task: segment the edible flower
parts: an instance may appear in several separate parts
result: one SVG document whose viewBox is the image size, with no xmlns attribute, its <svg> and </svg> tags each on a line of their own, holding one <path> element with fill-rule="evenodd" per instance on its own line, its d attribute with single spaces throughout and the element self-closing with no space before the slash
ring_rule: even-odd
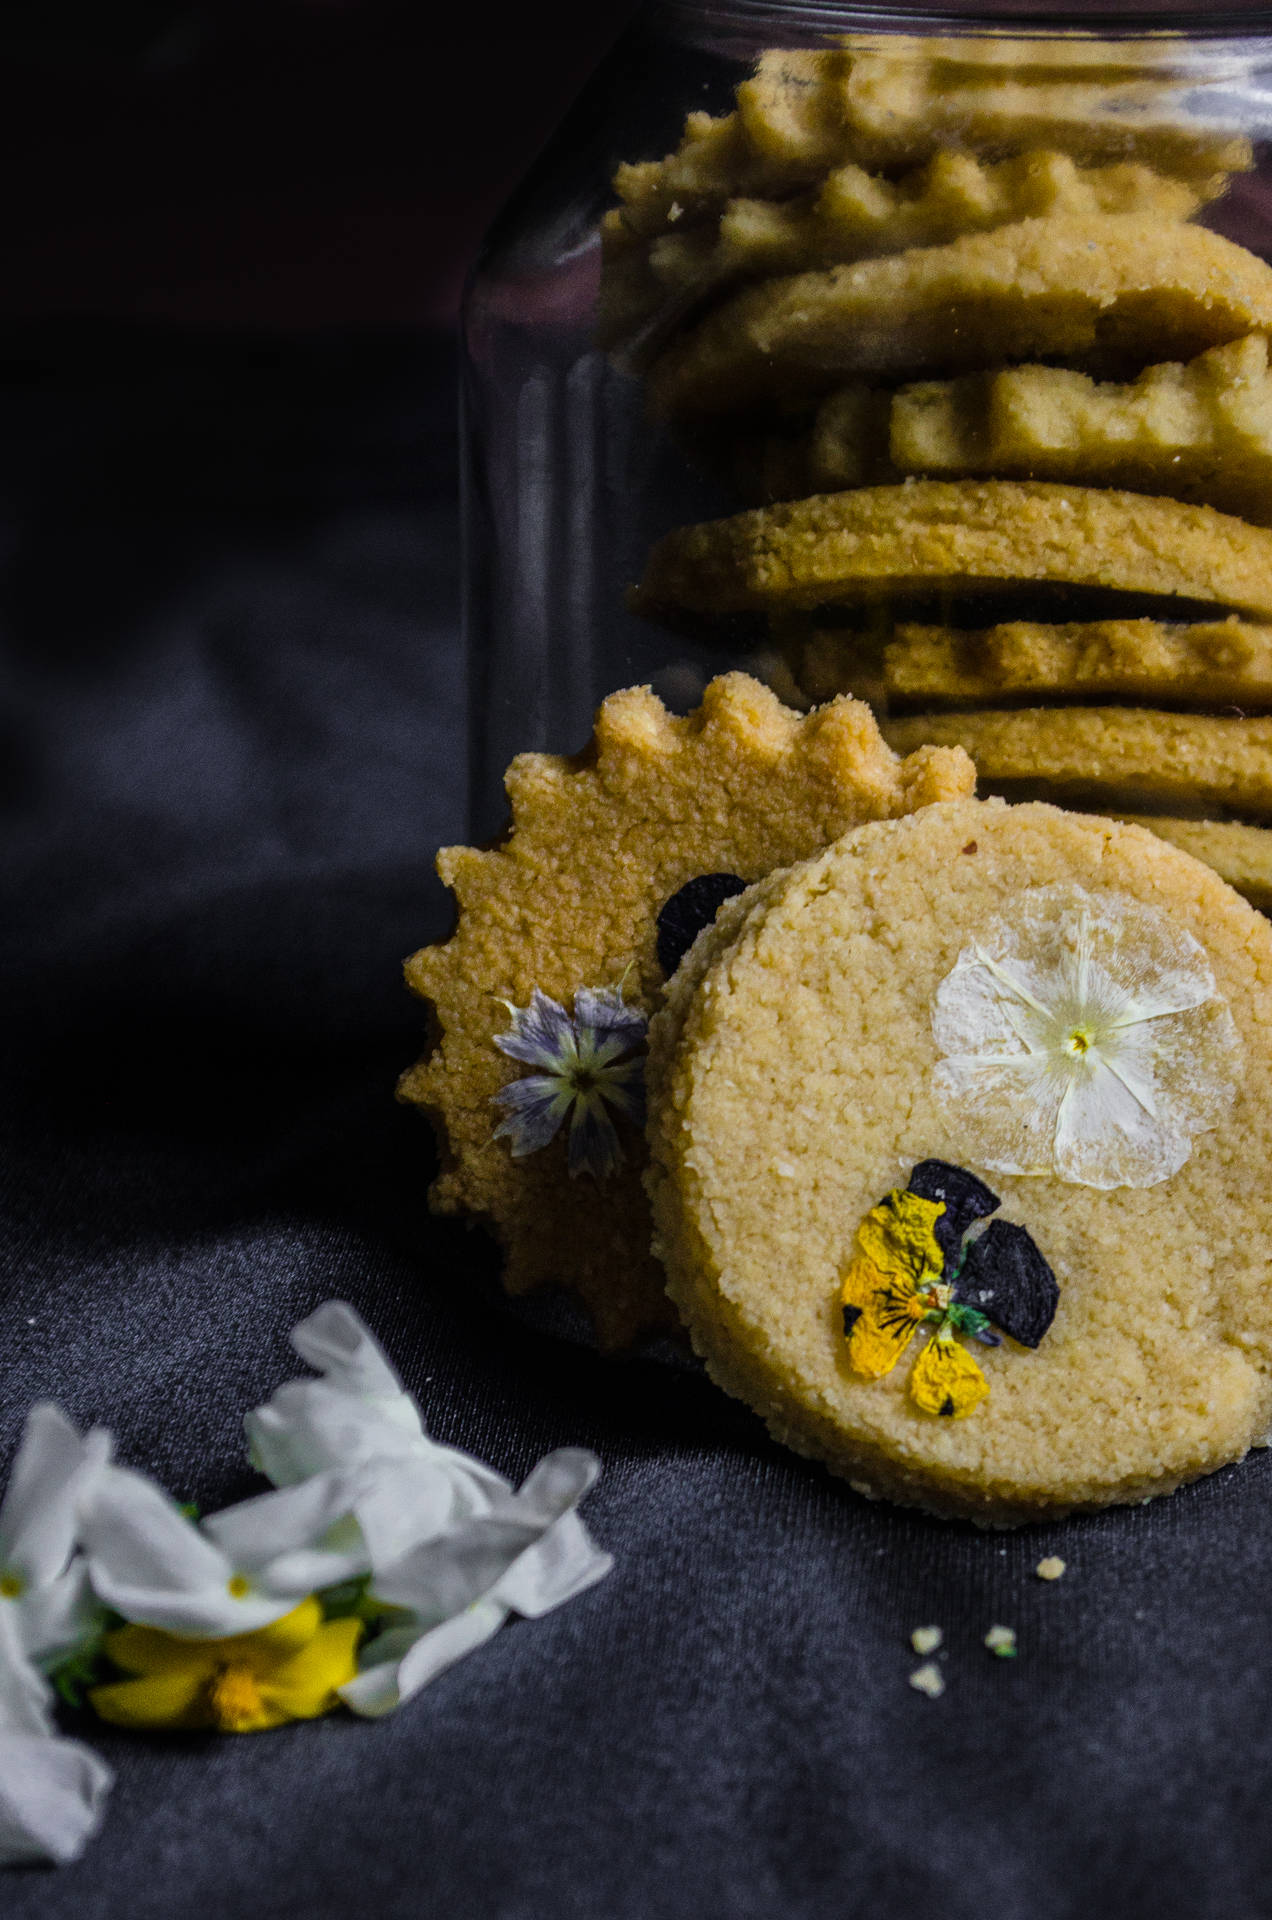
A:
<svg viewBox="0 0 1272 1920">
<path fill-rule="evenodd" d="M 314 1591 L 359 1577 L 370 1569 L 366 1544 L 351 1516 L 359 1482 L 343 1473 L 322 1473 L 298 1486 L 256 1496 L 195 1523 L 157 1485 L 138 1472 L 112 1467 L 106 1470 L 82 1522 L 82 1535 L 92 1583 L 99 1598 L 129 1621 L 192 1639 L 229 1637 L 254 1632 L 287 1614 Z"/>
<path fill-rule="evenodd" d="M 999 1220 L 973 1232 L 1001 1203 L 972 1173 L 932 1159 L 913 1168 L 907 1188 L 893 1190 L 864 1218 L 839 1290 L 847 1361 L 852 1371 L 874 1381 L 892 1371 L 916 1335 L 926 1326 L 931 1335 L 919 1354 L 909 1378 L 909 1395 L 919 1410 L 944 1417 L 965 1417 L 989 1395 L 989 1384 L 975 1359 L 958 1343 L 961 1335 L 991 1347 L 1001 1345 L 1000 1330 L 1022 1345 L 1036 1347 L 1052 1323 L 1059 1296 L 1054 1276 L 1025 1228 Z"/>
<path fill-rule="evenodd" d="M 1025 890 L 964 950 L 938 989 L 931 1025 L 941 1057 L 933 1086 L 956 1120 L 970 1157 L 987 1168 L 1013 1174 L 1048 1175 L 1101 1190 L 1152 1186 L 1172 1176 L 1189 1159 L 1195 1136 L 1216 1126 L 1230 1107 L 1243 1069 L 1240 1038 L 1201 944 L 1161 912 L 1123 895 L 1064 885 Z"/>
<path fill-rule="evenodd" d="M 82 1437 L 56 1406 L 46 1401 L 31 1407 L 0 1511 L 0 1614 L 6 1614 L 21 1650 L 38 1662 L 47 1663 L 72 1651 L 89 1632 L 97 1611 L 88 1588 L 84 1563 L 74 1555 L 81 1508 L 93 1494 L 110 1455 L 110 1436 L 101 1429 Z"/>
<path fill-rule="evenodd" d="M 78 1858 L 101 1823 L 113 1778 L 112 1770 L 84 1744 L 57 1736 L 53 1716 L 53 1692 L 21 1645 L 17 1609 L 0 1607 L 0 1866 L 41 1861 L 65 1863 Z"/>
<path fill-rule="evenodd" d="M 90 1689 L 88 1701 L 102 1719 L 130 1729 L 193 1730 L 244 1733 L 277 1727 L 288 1721 L 318 1717 L 339 1705 L 338 1689 L 356 1673 L 355 1649 L 363 1628 L 355 1617 L 325 1620 L 319 1599 L 311 1596 L 285 1615 L 250 1633 L 220 1638 L 187 1639 L 150 1627 L 129 1624 L 107 1634 L 103 1644 L 107 1657 L 129 1677 Z"/>
<path fill-rule="evenodd" d="M 547 1147 L 568 1118 L 568 1163 L 571 1176 L 587 1171 L 600 1181 L 614 1172 L 624 1155 L 609 1111 L 611 1107 L 638 1129 L 644 1125 L 643 1053 L 647 1030 L 646 1017 L 623 1002 L 621 989 L 577 989 L 572 1015 L 558 1002 L 536 988 L 526 1009 L 503 1001 L 513 1021 L 509 1031 L 495 1037 L 495 1046 L 507 1056 L 540 1070 L 506 1084 L 492 1098 L 507 1114 L 493 1136 L 510 1138 L 513 1158 L 518 1159 Z"/>
</svg>

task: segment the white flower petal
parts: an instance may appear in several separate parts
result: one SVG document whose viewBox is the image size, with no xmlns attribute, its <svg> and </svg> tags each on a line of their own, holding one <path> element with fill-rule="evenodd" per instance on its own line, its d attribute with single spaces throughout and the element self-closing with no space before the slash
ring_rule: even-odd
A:
<svg viewBox="0 0 1272 1920">
<path fill-rule="evenodd" d="M 27 1586 L 38 1587 L 54 1579 L 66 1566 L 76 1541 L 79 1502 L 88 1495 L 110 1453 L 110 1435 L 98 1429 L 83 1438 L 56 1405 L 43 1401 L 31 1407 L 0 1511 L 0 1570 L 17 1574 Z"/>
<path fill-rule="evenodd" d="M 1241 1042 L 1201 945 L 1163 913 L 1120 894 L 1095 894 L 1069 885 L 1026 890 L 962 953 L 937 990 L 931 1025 L 942 1058 L 934 1071 L 934 1089 L 959 1127 L 966 1158 L 993 1171 L 1049 1174 L 1104 1190 L 1155 1185 L 1185 1164 L 1195 1135 L 1216 1125 L 1231 1104 L 1242 1068 Z"/>
<path fill-rule="evenodd" d="M 368 1665 L 353 1681 L 338 1689 L 341 1699 L 353 1710 L 367 1717 L 380 1717 L 396 1709 L 429 1682 L 494 1635 L 507 1619 L 509 1608 L 487 1598 L 421 1636 L 401 1629 L 381 1636 L 367 1650 Z"/>
<path fill-rule="evenodd" d="M 324 1376 L 329 1386 L 342 1392 L 392 1403 L 405 1398 L 402 1381 L 377 1340 L 355 1310 L 346 1302 L 335 1300 L 326 1303 L 293 1330 L 290 1341 L 301 1359 Z"/>
<path fill-rule="evenodd" d="M 64 1864 L 77 1859 L 100 1826 L 114 1777 L 110 1767 L 85 1745 L 74 1740 L 0 1731 L 0 1865 L 47 1861 Z"/>
<path fill-rule="evenodd" d="M 52 1709 L 54 1698 L 52 1689 L 27 1656 L 21 1644 L 15 1609 L 0 1607 L 0 1732 L 50 1737 L 53 1729 Z"/>
<path fill-rule="evenodd" d="M 94 1588 L 102 1600 L 129 1619 L 166 1627 L 167 1620 L 135 1609 L 142 1596 L 184 1596 L 224 1589 L 234 1569 L 219 1548 L 199 1531 L 155 1483 L 131 1469 L 111 1467 L 103 1474 L 87 1506 L 82 1524 L 82 1539 Z"/>
<path fill-rule="evenodd" d="M 50 1667 L 96 1636 L 103 1612 L 92 1590 L 86 1561 L 78 1557 L 62 1576 L 12 1602 L 0 1601 L 0 1609 L 11 1611 L 23 1649 L 32 1660 Z"/>
<path fill-rule="evenodd" d="M 333 1469 L 294 1486 L 258 1495 L 207 1517 L 201 1527 L 237 1572 L 251 1576 L 255 1585 L 296 1593 L 311 1574 L 326 1569 L 326 1577 L 310 1583 L 320 1585 L 336 1584 L 370 1570 L 361 1539 L 345 1537 L 332 1544 L 327 1535 L 351 1515 L 364 1468 L 350 1474 Z M 308 1568 L 308 1572 L 288 1572 L 288 1566 Z"/>
<path fill-rule="evenodd" d="M 379 1460 L 361 1482 L 353 1509 L 366 1544 L 372 1569 L 377 1575 L 419 1546 L 478 1516 L 489 1514 L 512 1490 L 506 1481 L 466 1456 L 447 1449 L 430 1447 L 430 1451 L 396 1460 Z"/>
</svg>

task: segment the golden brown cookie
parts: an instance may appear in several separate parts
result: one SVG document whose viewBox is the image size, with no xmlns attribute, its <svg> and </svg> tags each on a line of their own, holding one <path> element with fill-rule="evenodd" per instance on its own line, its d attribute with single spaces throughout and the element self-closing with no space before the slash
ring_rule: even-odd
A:
<svg viewBox="0 0 1272 1920">
<path fill-rule="evenodd" d="M 1179 625 L 1143 619 L 1050 625 L 1016 621 L 978 632 L 902 624 L 883 652 L 883 688 L 890 708 L 1000 705 L 1010 702 L 1095 700 L 1214 708 L 1233 705 L 1249 710 L 1272 709 L 1272 628 L 1230 619 Z M 851 691 L 855 660 L 852 645 L 841 639 L 842 663 L 835 691 Z M 819 683 L 833 679 L 830 633 L 819 634 Z"/>
<path fill-rule="evenodd" d="M 620 988 L 624 1011 L 642 1018 L 656 1003 L 663 981 L 656 948 L 656 918 L 667 899 L 697 875 L 727 873 L 749 881 L 820 846 L 851 824 L 973 790 L 974 771 L 962 752 L 919 753 L 902 762 L 885 745 L 867 708 L 842 699 L 803 720 L 745 674 L 728 674 L 710 684 L 696 713 L 677 719 L 645 688 L 614 694 L 600 707 L 592 749 L 575 760 L 531 753 L 514 760 L 507 777 L 513 826 L 495 849 L 443 849 L 437 867 L 458 898 L 458 925 L 448 942 L 419 951 L 407 964 L 407 982 L 434 1007 L 440 1035 L 434 1051 L 402 1077 L 401 1097 L 432 1112 L 439 1122 L 445 1164 L 431 1196 L 435 1209 L 487 1216 L 507 1252 L 506 1285 L 513 1294 L 556 1282 L 573 1290 L 591 1311 L 601 1343 L 611 1348 L 674 1321 L 649 1244 L 640 1134 L 624 1116 L 634 1109 L 631 1079 L 617 1083 L 617 1137 L 626 1161 L 606 1177 L 569 1177 L 569 1142 L 586 1102 L 564 1116 L 549 1143 L 514 1158 L 518 1121 L 537 1126 L 544 1113 L 508 1107 L 535 1061 L 533 1044 L 510 1057 L 498 1043 L 525 1028 L 528 1008 L 537 1007 L 565 1047 L 575 1044 L 564 1028 L 581 1017 L 579 995 L 612 996 L 606 1006 L 589 1006 L 590 1045 L 603 1046 L 607 1019 L 617 1039 L 626 1037 L 611 998 Z M 556 1002 L 559 1018 L 535 1002 L 536 993 Z M 616 1064 L 621 1073 L 634 1050 L 625 1046 Z"/>
<path fill-rule="evenodd" d="M 702 304 L 743 281 L 786 275 L 951 241 L 962 234 L 983 231 L 1035 217 L 1082 217 L 1109 213 L 1138 214 L 1164 221 L 1189 219 L 1203 203 L 1201 188 L 1130 163 L 1082 169 L 1068 155 L 1036 150 L 993 163 L 947 149 L 895 182 L 854 165 L 835 168 L 807 192 L 783 201 L 736 197 L 698 221 L 686 216 L 653 236 L 641 236 L 617 208 L 602 220 L 602 267 L 597 330 L 598 344 L 608 348 L 647 342 Z"/>
<path fill-rule="evenodd" d="M 682 966 L 651 1029 L 649 1189 L 670 1290 L 714 1379 L 761 1414 L 776 1437 L 848 1477 L 860 1491 L 995 1525 L 1151 1496 L 1239 1457 L 1266 1434 L 1272 1410 L 1272 1193 L 1262 1174 L 1272 1134 L 1272 928 L 1201 864 L 1139 829 L 1042 807 L 963 802 L 861 829 L 728 906 Z"/>
<path fill-rule="evenodd" d="M 652 403 L 664 417 L 695 418 L 787 407 L 823 394 L 847 376 L 993 368 L 1017 360 L 1058 359 L 1095 371 L 1138 370 L 1151 360 L 1189 359 L 1217 345 L 1272 327 L 1272 268 L 1240 246 L 1200 227 L 1127 214 L 1086 218 L 1029 220 L 934 247 L 771 281 L 732 295 L 683 333 L 657 358 L 649 374 Z"/>
<path fill-rule="evenodd" d="M 1206 864 L 1256 908 L 1264 912 L 1272 911 L 1272 830 L 1239 822 L 1219 822 L 1158 816 L 1129 814 L 1117 816 L 1142 826 Z"/>
<path fill-rule="evenodd" d="M 1139 47 L 1130 64 L 1054 58 L 1054 43 L 1032 42 L 1033 53 L 1007 62 L 984 40 L 955 57 L 932 41 L 909 39 L 902 48 L 863 43 L 816 51 L 769 50 L 760 57 L 755 76 L 738 87 L 736 111 L 718 118 L 699 111 L 688 116 L 681 145 L 663 160 L 623 165 L 614 182 L 631 227 L 646 234 L 706 214 L 735 196 L 785 197 L 835 166 L 851 163 L 873 171 L 914 169 L 943 148 L 996 156 L 1046 148 L 1090 164 L 1134 162 L 1198 185 L 1207 199 L 1222 191 L 1226 175 L 1252 166 L 1251 142 L 1237 129 L 1209 123 L 1186 103 L 1190 75 L 1165 68 Z"/>
<path fill-rule="evenodd" d="M 956 592 L 975 582 L 1055 582 L 1186 597 L 1272 619 L 1272 533 L 1210 509 L 1136 494 L 1044 483 L 914 481 L 906 484 L 821 495 L 672 531 L 654 549 L 634 602 L 640 611 L 718 616 L 738 612 L 767 612 L 882 599 L 926 588 Z"/>
<path fill-rule="evenodd" d="M 1026 365 L 945 382 L 918 383 L 898 391 L 891 406 L 889 456 L 898 472 L 947 476 L 980 474 L 1109 486 L 1203 502 L 1263 525 L 1272 524 L 1272 385 L 1266 337 L 1259 333 L 1210 350 L 1189 363 L 1151 365 L 1130 384 L 1101 383 L 1073 370 Z"/>
<path fill-rule="evenodd" d="M 975 758 L 982 789 L 1016 796 L 1041 793 L 1060 804 L 1097 808 L 1102 812 L 1192 812 L 1211 818 L 1228 812 L 1260 818 L 1272 817 L 1272 718 L 1245 719 L 1116 707 L 1072 707 L 916 715 L 888 722 L 882 731 L 900 753 L 918 741 L 961 745 Z"/>
</svg>

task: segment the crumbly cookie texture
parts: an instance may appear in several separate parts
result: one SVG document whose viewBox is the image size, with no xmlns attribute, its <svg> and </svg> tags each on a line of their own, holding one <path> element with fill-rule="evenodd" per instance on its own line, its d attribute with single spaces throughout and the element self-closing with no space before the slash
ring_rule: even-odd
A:
<svg viewBox="0 0 1272 1920">
<path fill-rule="evenodd" d="M 1204 507 L 1126 492 L 1043 483 L 915 481 L 907 484 L 820 495 L 672 531 L 654 548 L 635 601 L 640 611 L 683 610 L 708 616 L 747 611 L 770 612 L 887 596 L 940 585 L 955 591 L 973 581 L 1077 583 L 1194 599 L 1272 619 L 1272 533 Z"/>
<path fill-rule="evenodd" d="M 833 168 L 814 188 L 791 199 L 730 198 L 719 212 L 696 221 L 685 218 L 649 237 L 634 229 L 622 208 L 611 210 L 601 223 L 602 267 L 597 326 L 597 343 L 611 349 L 665 329 L 696 307 L 739 282 L 802 272 L 952 241 L 959 236 L 1038 217 L 1081 217 L 1104 214 L 1136 214 L 1162 221 L 1186 221 L 1204 204 L 1202 187 L 1162 176 L 1135 162 L 1083 168 L 1063 152 L 1032 151 L 991 163 L 957 150 L 944 150 L 895 181 L 853 165 Z"/>
<path fill-rule="evenodd" d="M 918 741 L 963 745 L 975 760 L 983 787 L 1017 795 L 1045 784 L 1048 795 L 1069 806 L 1098 805 L 1102 811 L 1232 813 L 1272 818 L 1272 718 L 1212 717 L 1190 713 L 1114 707 L 1074 707 L 915 715 L 886 723 L 884 735 L 901 753 Z"/>
<path fill-rule="evenodd" d="M 765 282 L 728 297 L 676 337 L 649 370 L 650 395 L 656 411 L 667 417 L 701 418 L 767 408 L 778 411 L 814 399 L 853 374 L 911 375 L 925 370 L 986 369 L 1021 360 L 1060 359 L 1097 373 L 1141 368 L 1149 361 L 1183 360 L 1272 325 L 1272 269 L 1249 251 L 1204 228 L 1132 215 L 1031 219 L 936 246 Z"/>
<path fill-rule="evenodd" d="M 777 1438 L 844 1474 L 860 1491 L 995 1525 L 1149 1497 L 1238 1458 L 1267 1431 L 1272 1411 L 1272 1192 L 1263 1174 L 1272 1128 L 1272 927 L 1202 865 L 1138 828 L 1033 806 L 962 802 L 850 833 L 824 853 L 730 903 L 681 965 L 651 1030 L 649 1191 L 669 1288 L 714 1379 L 761 1414 Z M 839 1286 L 864 1215 L 926 1158 L 967 1166 L 956 1113 L 934 1099 L 933 998 L 962 952 L 1023 890 L 1059 884 L 1144 903 L 1200 942 L 1245 1048 L 1245 1077 L 1225 1120 L 1198 1136 L 1182 1169 L 1155 1187 L 1101 1191 L 1048 1177 L 991 1176 L 1005 1218 L 1025 1226 L 1059 1281 L 1059 1312 L 1038 1348 L 977 1350 L 991 1393 L 969 1418 L 944 1420 L 916 1409 L 901 1368 L 866 1381 L 845 1364 Z"/>
<path fill-rule="evenodd" d="M 755 76 L 738 87 L 737 110 L 718 118 L 701 111 L 689 114 L 680 146 L 665 159 L 625 164 L 614 181 L 630 227 L 646 234 L 710 213 L 732 197 L 784 197 L 842 163 L 892 172 L 921 165 L 943 148 L 993 156 L 1038 148 L 1062 152 L 1088 164 L 1135 162 L 1195 184 L 1208 198 L 1221 191 L 1226 175 L 1252 166 L 1251 144 L 1238 130 L 1209 124 L 1183 104 L 1189 77 L 1181 72 L 1149 74 L 1138 56 L 1133 70 L 1110 61 L 1098 67 L 1070 56 L 1058 64 L 1042 42 L 1007 71 L 984 41 L 955 58 L 933 42 L 909 42 L 901 59 L 866 43 L 819 51 L 770 50 L 760 57 Z"/>
<path fill-rule="evenodd" d="M 1240 822 L 1218 822 L 1147 815 L 1126 814 L 1117 816 L 1145 828 L 1206 864 L 1250 903 L 1265 913 L 1272 911 L 1272 830 Z"/>
<path fill-rule="evenodd" d="M 1182 625 L 1143 619 L 1051 624 L 1017 621 L 976 632 L 902 623 L 883 651 L 885 697 L 891 707 L 980 706 L 1015 699 L 1133 701 L 1154 705 L 1237 706 L 1247 710 L 1272 707 L 1272 629 L 1233 618 Z M 820 680 L 834 679 L 833 634 L 820 632 L 817 670 Z M 841 672 L 833 691 L 852 689 L 853 647 L 840 637 Z"/>
<path fill-rule="evenodd" d="M 536 988 L 569 1009 L 578 989 L 622 987 L 626 1003 L 648 1012 L 663 986 L 655 948 L 655 916 L 668 898 L 698 873 L 729 872 L 750 880 L 807 855 L 854 823 L 973 791 L 975 772 L 961 749 L 920 752 L 902 761 L 887 748 L 867 707 L 841 699 L 804 719 L 745 674 L 728 674 L 711 683 L 697 713 L 677 719 L 645 688 L 613 694 L 598 711 L 593 747 L 575 760 L 533 753 L 517 757 L 506 776 L 513 821 L 504 843 L 492 849 L 444 848 L 437 869 L 458 898 L 458 926 L 449 941 L 417 952 L 405 965 L 408 984 L 433 1005 L 440 1036 L 434 1050 L 401 1078 L 400 1097 L 432 1112 L 439 1126 L 445 1165 L 430 1197 L 435 1210 L 487 1216 L 507 1252 L 505 1283 L 516 1294 L 546 1283 L 569 1286 L 591 1310 L 601 1344 L 613 1348 L 674 1321 L 658 1266 L 649 1253 L 650 1228 L 640 1177 L 643 1143 L 619 1120 L 627 1163 L 605 1180 L 568 1176 L 564 1136 L 520 1160 L 494 1134 L 500 1116 L 493 1097 L 523 1070 L 494 1044 L 510 1025 L 506 1003 L 525 1008 Z"/>
<path fill-rule="evenodd" d="M 945 382 L 922 383 L 900 390 L 891 408 L 889 456 L 897 471 L 937 476 L 987 474 L 1110 486 L 1201 501 L 1263 525 L 1272 524 L 1272 387 L 1266 335 L 1258 334 L 1210 350 L 1190 363 L 1151 365 L 1130 384 L 1100 383 L 1069 369 L 1022 366 Z"/>
</svg>

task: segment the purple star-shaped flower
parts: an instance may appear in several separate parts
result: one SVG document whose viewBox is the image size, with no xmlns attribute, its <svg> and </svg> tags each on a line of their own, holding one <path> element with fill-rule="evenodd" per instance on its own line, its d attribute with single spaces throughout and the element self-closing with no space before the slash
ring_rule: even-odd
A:
<svg viewBox="0 0 1272 1920">
<path fill-rule="evenodd" d="M 648 1021 L 636 1009 L 623 1004 L 621 990 L 580 988 L 574 994 L 574 1013 L 536 988 L 526 1009 L 508 1005 L 513 1027 L 495 1038 L 495 1045 L 510 1057 L 539 1070 L 502 1087 L 492 1098 L 506 1113 L 493 1137 L 510 1139 L 513 1159 L 520 1159 L 548 1145 L 568 1118 L 568 1161 L 571 1177 L 585 1171 L 603 1180 L 623 1161 L 623 1151 L 609 1111 L 611 1107 L 640 1129 L 644 1122 L 644 1052 Z"/>
</svg>

